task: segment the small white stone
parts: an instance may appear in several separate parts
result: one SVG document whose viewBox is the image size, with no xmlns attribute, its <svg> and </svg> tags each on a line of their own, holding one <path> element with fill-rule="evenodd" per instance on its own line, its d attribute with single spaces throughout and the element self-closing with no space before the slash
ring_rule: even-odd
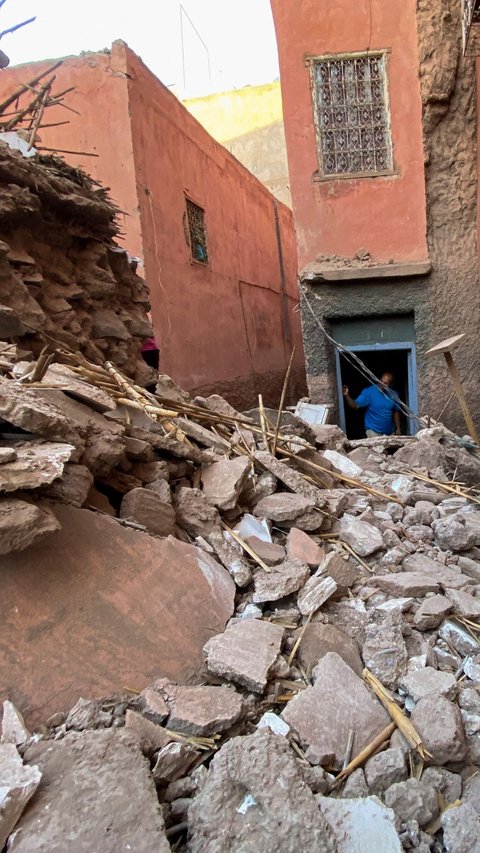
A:
<svg viewBox="0 0 480 853">
<path fill-rule="evenodd" d="M 257 728 L 268 728 L 276 734 L 284 737 L 290 732 L 290 726 L 276 714 L 272 712 L 265 712 L 257 724 Z"/>
</svg>

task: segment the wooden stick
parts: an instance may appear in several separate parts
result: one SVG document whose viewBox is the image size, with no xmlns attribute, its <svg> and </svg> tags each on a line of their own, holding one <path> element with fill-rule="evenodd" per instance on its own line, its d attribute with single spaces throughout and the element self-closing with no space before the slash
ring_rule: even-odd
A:
<svg viewBox="0 0 480 853">
<path fill-rule="evenodd" d="M 460 375 L 452 356 L 451 351 L 445 351 L 444 355 L 452 383 L 470 435 L 477 445 L 480 446 L 480 441 L 470 410 L 464 392 Z"/>
<path fill-rule="evenodd" d="M 288 366 L 286 372 L 282 389 L 279 406 L 272 447 L 272 453 L 274 457 L 276 454 L 277 442 L 282 416 L 283 408 L 285 400 L 287 388 L 296 348 L 297 347 L 293 346 Z"/>
<path fill-rule="evenodd" d="M 384 729 L 356 756 L 341 771 L 336 778 L 333 784 L 333 788 L 339 787 L 343 780 L 364 763 L 367 759 L 371 757 L 384 742 L 389 740 L 396 728 L 395 723 L 391 723 Z"/>
<path fill-rule="evenodd" d="M 335 544 L 339 544 L 361 565 L 370 573 L 374 573 L 374 569 L 370 566 L 360 557 L 355 552 L 351 546 L 344 542 L 340 540 L 336 539 L 337 540 L 332 540 Z"/>
<path fill-rule="evenodd" d="M 271 572 L 271 568 L 267 566 L 249 545 L 229 526 L 226 522 L 222 521 L 222 525 L 230 534 L 262 569 L 268 573 Z"/>
<path fill-rule="evenodd" d="M 343 763 L 342 769 L 345 769 L 348 765 L 351 759 L 351 755 L 353 747 L 354 735 L 354 729 L 350 729 L 349 735 Z"/>
</svg>

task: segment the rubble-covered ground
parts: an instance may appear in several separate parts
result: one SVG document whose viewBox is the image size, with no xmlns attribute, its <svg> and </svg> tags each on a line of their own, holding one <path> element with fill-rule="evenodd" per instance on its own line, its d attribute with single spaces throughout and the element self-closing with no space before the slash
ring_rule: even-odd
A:
<svg viewBox="0 0 480 853">
<path fill-rule="evenodd" d="M 37 257 L 34 301 L 44 307 L 46 333 L 23 326 L 20 301 L 0 307 L 3 341 L 0 345 L 0 696 L 4 700 L 0 758 L 0 849 L 25 853 L 152 851 L 337 851 L 341 853 L 410 850 L 464 853 L 480 850 L 480 460 L 474 447 L 437 425 L 411 437 L 389 437 L 349 443 L 336 426 L 311 427 L 287 412 L 256 410 L 240 414 L 219 396 L 192 399 L 167 377 L 159 376 L 156 396 L 143 391 L 139 369 L 126 370 L 135 335 L 131 328 L 115 360 L 120 325 L 96 325 L 95 349 L 89 348 L 89 320 L 106 298 L 102 289 L 88 289 L 89 273 L 69 271 L 89 293 L 86 301 L 65 278 L 65 315 L 60 319 L 41 295 L 46 268 Z M 121 253 L 112 252 L 122 266 L 107 270 L 116 316 L 127 330 L 128 299 L 122 287 L 128 277 L 137 313 L 139 341 L 146 307 L 143 289 Z M 43 172 L 43 221 L 51 224 L 62 207 L 55 195 L 66 190 Z M 78 217 L 83 191 L 70 188 L 65 208 L 79 240 L 91 241 Z M 77 346 L 65 333 L 73 312 L 84 331 Z M 115 232 L 109 228 L 97 245 L 101 268 L 106 264 L 105 246 Z M 10 257 L 8 274 L 25 272 L 18 254 Z"/>
<path fill-rule="evenodd" d="M 0 824 L 11 851 L 64 850 L 67 837 L 75 850 L 161 849 L 294 851 L 311 845 L 320 850 L 477 850 L 480 836 L 480 692 L 480 514 L 475 488 L 480 472 L 479 458 L 442 427 L 421 430 L 415 438 L 389 438 L 349 443 L 336 426 L 313 428 L 284 412 L 273 455 L 275 411 L 260 412 L 238 413 L 219 397 L 191 400 L 168 379 L 160 376 L 157 398 L 137 390 L 114 391 L 57 360 L 30 388 L 17 377 L 26 369 L 13 344 L 5 345 L 0 397 L 4 436 L 0 449 L 0 547 L 6 561 L 24 555 L 40 541 L 54 550 L 64 505 L 81 508 L 88 522 L 107 512 L 110 524 L 126 526 L 134 540 L 177 541 L 207 563 L 211 586 L 231 583 L 236 590 L 233 617 L 204 646 L 204 670 L 194 684 L 180 684 L 163 675 L 161 656 L 153 683 L 126 690 L 119 675 L 117 695 L 101 698 L 82 696 L 69 711 L 62 707 L 31 735 L 14 705 L 4 703 L 0 787 L 7 792 L 0 808 Z M 373 675 L 385 690 L 383 703 L 371 686 Z M 51 369 L 64 390 L 47 389 Z"/>
</svg>

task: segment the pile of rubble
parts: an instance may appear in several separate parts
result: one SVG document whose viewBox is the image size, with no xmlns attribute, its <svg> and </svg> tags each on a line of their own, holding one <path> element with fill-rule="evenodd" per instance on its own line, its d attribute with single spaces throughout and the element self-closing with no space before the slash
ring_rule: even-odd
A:
<svg viewBox="0 0 480 853">
<path fill-rule="evenodd" d="M 153 333 L 145 312 L 150 307 L 147 284 L 135 273 L 135 265 L 115 242 L 118 232 L 117 211 L 104 189 L 79 169 L 72 168 L 59 158 L 50 156 L 26 158 L 0 140 L 0 339 L 14 337 L 22 348 L 39 356 L 46 339 L 75 348 L 94 361 L 110 359 L 126 374 L 142 384 L 151 378 L 151 372 L 139 355 L 141 343 Z"/>
<path fill-rule="evenodd" d="M 194 556 L 213 590 L 230 585 L 236 606 L 224 629 L 212 631 L 204 647 L 204 670 L 186 685 L 165 676 L 161 658 L 153 682 L 103 699 L 80 698 L 71 710 L 54 714 L 31 736 L 15 706 L 5 702 L 1 756 L 0 847 L 9 836 L 10 851 L 61 850 L 68 836 L 77 850 L 152 849 L 226 850 L 297 850 L 313 844 L 320 850 L 444 850 L 455 853 L 477 849 L 480 826 L 480 608 L 480 501 L 474 488 L 480 479 L 480 459 L 441 426 L 423 430 L 414 438 L 389 438 L 349 443 L 336 426 L 311 427 L 290 414 L 261 410 L 238 413 L 220 397 L 191 399 L 167 377 L 160 377 L 155 397 L 129 382 L 110 364 L 102 368 L 64 350 L 43 370 L 12 343 L 3 348 L 0 399 L 3 438 L 0 448 L 0 548 L 6 562 L 50 542 L 52 555 L 66 503 L 91 520 L 108 513 L 110 524 L 129 528 L 135 555 L 135 537 L 166 543 L 176 540 Z"/>
</svg>

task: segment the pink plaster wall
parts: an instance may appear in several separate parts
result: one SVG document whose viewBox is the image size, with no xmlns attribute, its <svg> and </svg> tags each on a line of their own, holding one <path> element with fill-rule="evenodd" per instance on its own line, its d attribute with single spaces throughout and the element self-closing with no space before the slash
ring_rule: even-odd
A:
<svg viewBox="0 0 480 853">
<path fill-rule="evenodd" d="M 144 258 L 146 278 L 150 287 L 153 325 L 161 348 L 161 368 L 187 389 L 220 390 L 246 405 L 253 404 L 259 390 L 265 394 L 266 402 L 277 402 L 293 342 L 296 346 L 297 393 L 303 393 L 304 365 L 299 313 L 291 313 L 298 300 L 296 244 L 291 210 L 277 202 L 284 257 L 291 341 L 286 341 L 273 195 L 224 148 L 214 140 L 123 42 L 115 42 L 110 53 L 97 53 L 67 58 L 57 72 L 56 91 L 76 86 L 64 101 L 81 115 L 56 107 L 49 109 L 46 122 L 69 121 L 67 125 L 41 130 L 42 146 L 95 153 L 98 157 L 63 154 L 72 165 L 79 165 L 111 189 L 111 195 L 123 213 L 118 217 L 125 233 L 124 244 L 131 254 Z M 207 267 L 192 262 L 184 228 L 185 193 L 205 209 L 210 261 Z M 55 60 L 0 71 L 1 99 Z"/>
<path fill-rule="evenodd" d="M 304 0 L 271 0 L 278 42 L 289 170 L 298 243 L 299 264 L 302 268 L 319 254 L 334 254 L 351 257 L 361 248 L 368 250 L 377 261 L 413 262 L 427 260 L 425 183 L 424 178 L 421 105 L 415 0 Z M 389 50 L 387 66 L 395 172 L 395 176 L 313 181 L 318 165 L 309 68 L 306 63 L 307 56 L 368 51 Z"/>
</svg>

